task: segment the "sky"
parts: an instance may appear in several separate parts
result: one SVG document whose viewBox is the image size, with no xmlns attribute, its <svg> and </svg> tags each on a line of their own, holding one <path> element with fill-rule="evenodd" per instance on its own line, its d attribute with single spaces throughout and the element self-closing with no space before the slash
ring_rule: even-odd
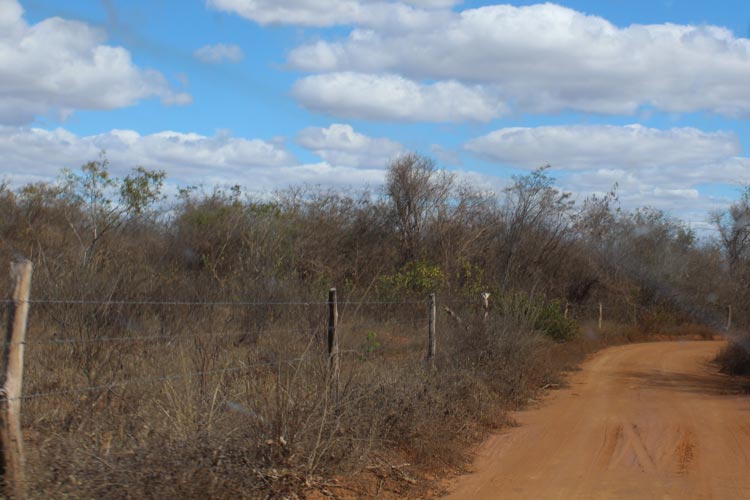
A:
<svg viewBox="0 0 750 500">
<path fill-rule="evenodd" d="M 728 206 L 750 179 L 750 5 L 746 1 L 628 0 L 573 0 L 554 3 L 439 0 L 0 0 L 0 177 L 14 185 L 55 179 L 62 167 L 74 169 L 105 151 L 115 174 L 124 175 L 135 166 L 165 170 L 171 187 L 240 185 L 257 194 L 302 183 L 347 190 L 382 186 L 388 162 L 409 150 L 428 156 L 462 180 L 484 190 L 501 191 L 513 177 L 547 164 L 560 187 L 580 199 L 609 191 L 616 182 L 622 206 L 659 208 L 702 228 L 710 211 Z"/>
</svg>

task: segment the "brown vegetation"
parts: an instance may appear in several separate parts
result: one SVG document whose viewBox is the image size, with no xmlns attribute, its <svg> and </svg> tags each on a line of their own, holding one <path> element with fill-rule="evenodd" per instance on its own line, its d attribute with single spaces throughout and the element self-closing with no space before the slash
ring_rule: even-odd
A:
<svg viewBox="0 0 750 500">
<path fill-rule="evenodd" d="M 245 195 L 239 187 L 209 191 L 185 187 L 172 201 L 162 197 L 163 174 L 142 169 L 121 180 L 110 177 L 104 156 L 56 183 L 0 188 L 0 263 L 20 253 L 35 263 L 25 389 L 24 414 L 31 491 L 35 497 L 104 498 L 295 498 L 341 473 L 389 463 L 395 457 L 412 465 L 392 488 L 414 488 L 408 475 L 462 464 L 466 445 L 503 422 L 503 411 L 525 403 L 540 387 L 559 383 L 559 374 L 603 343 L 643 339 L 687 323 L 719 325 L 734 289 L 726 285 L 721 248 L 697 241 L 691 231 L 661 212 L 645 209 L 630 213 L 619 210 L 615 194 L 589 199 L 578 209 L 541 169 L 519 178 L 500 196 L 472 190 L 418 155 L 406 155 L 392 163 L 384 193 L 347 194 L 298 188 L 258 198 Z M 324 345 L 327 289 L 335 285 L 340 293 L 342 369 L 340 388 L 332 391 Z M 439 311 L 436 370 L 423 363 L 426 343 L 426 294 L 432 291 L 462 319 L 463 327 Z M 490 320 L 483 321 L 480 292 L 491 292 Z M 606 308 L 604 330 L 596 326 L 599 302 Z M 748 319 L 739 311 L 737 325 Z"/>
</svg>

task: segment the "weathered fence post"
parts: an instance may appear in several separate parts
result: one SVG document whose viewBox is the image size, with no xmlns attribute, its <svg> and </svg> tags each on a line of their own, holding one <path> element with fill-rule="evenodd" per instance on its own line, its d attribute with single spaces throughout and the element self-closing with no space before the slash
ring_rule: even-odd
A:
<svg viewBox="0 0 750 500">
<path fill-rule="evenodd" d="M 726 327 L 727 332 L 731 329 L 732 323 L 732 304 L 728 305 L 728 313 Z"/>
<path fill-rule="evenodd" d="M 435 332 L 436 326 L 436 297 L 434 292 L 429 295 L 428 316 L 428 344 L 427 359 L 430 365 L 434 367 L 434 360 L 436 349 L 436 337 Z"/>
<path fill-rule="evenodd" d="M 11 301 L 8 307 L 8 326 L 3 353 L 2 392 L 0 399 L 0 444 L 2 451 L 3 496 L 21 499 L 26 497 L 24 469 L 25 462 L 21 424 L 21 406 L 25 337 L 26 333 L 32 272 L 32 263 L 26 259 L 12 262 L 10 272 L 13 288 Z"/>
<path fill-rule="evenodd" d="M 485 321 L 486 322 L 489 316 L 489 299 L 491 294 L 488 292 L 483 292 L 481 295 L 483 306 L 484 312 L 483 321 Z"/>
<path fill-rule="evenodd" d="M 601 302 L 599 302 L 599 312 L 598 325 L 598 329 L 600 330 L 602 329 L 603 317 L 603 306 Z"/>
<path fill-rule="evenodd" d="M 329 289 L 328 307 L 329 311 L 328 328 L 328 345 L 329 367 L 331 378 L 331 382 L 336 395 L 338 393 L 340 369 L 339 348 L 337 334 L 338 313 L 337 306 L 337 293 L 336 288 Z"/>
<path fill-rule="evenodd" d="M 569 304 L 566 300 L 565 304 L 564 313 L 564 318 L 566 319 L 568 318 L 569 310 Z"/>
</svg>

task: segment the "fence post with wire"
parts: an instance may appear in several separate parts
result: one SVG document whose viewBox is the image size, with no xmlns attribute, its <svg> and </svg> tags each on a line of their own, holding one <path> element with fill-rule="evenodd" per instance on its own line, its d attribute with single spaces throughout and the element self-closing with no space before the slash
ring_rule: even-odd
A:
<svg viewBox="0 0 750 500">
<path fill-rule="evenodd" d="M 2 489 L 5 496 L 16 498 L 26 498 L 25 461 L 21 423 L 21 411 L 24 353 L 32 273 L 33 268 L 30 261 L 23 259 L 12 263 L 10 272 L 13 285 L 11 299 L 8 304 L 8 327 L 3 354 L 2 373 L 2 394 L 0 398 L 0 446 L 2 446 Z"/>
<path fill-rule="evenodd" d="M 338 313 L 337 292 L 336 288 L 329 289 L 328 306 L 328 327 L 327 346 L 331 385 L 335 400 L 338 396 L 340 373 L 340 364 L 339 341 L 337 337 Z"/>
<path fill-rule="evenodd" d="M 436 340 L 436 297 L 435 293 L 429 294 L 428 313 L 428 343 L 427 360 L 430 367 L 435 368 Z"/>
<path fill-rule="evenodd" d="M 205 400 L 214 403 L 222 383 L 236 391 L 235 398 L 254 393 L 254 380 L 286 392 L 292 381 L 311 377 L 312 396 L 336 411 L 322 414 L 320 426 L 351 402 L 350 382 L 361 375 L 378 374 L 391 363 L 420 364 L 420 377 L 436 377 L 437 306 L 449 314 L 441 324 L 441 372 L 450 369 L 451 354 L 474 335 L 493 334 L 494 322 L 489 321 L 490 313 L 500 321 L 521 307 L 528 313 L 528 303 L 498 294 L 490 308 L 490 292 L 438 299 L 434 293 L 402 300 L 366 300 L 367 292 L 358 300 L 349 300 L 346 289 L 330 288 L 315 300 L 291 296 L 287 301 L 267 299 L 263 294 L 249 295 L 228 302 L 221 294 L 214 300 L 186 300 L 169 296 L 159 299 L 110 295 L 101 301 L 87 289 L 84 296 L 30 298 L 31 263 L 11 267 L 17 285 L 7 309 L 12 312 L 6 342 L 2 405 L 0 411 L 6 495 L 23 498 L 23 449 L 20 414 L 21 401 L 37 417 L 44 418 L 45 399 L 59 397 L 71 408 L 94 403 L 108 409 L 108 399 L 87 396 L 96 393 L 110 393 L 119 400 L 147 401 L 146 412 L 163 403 L 166 397 L 157 388 L 147 393 L 151 399 L 143 398 L 144 386 L 184 380 L 185 397 L 202 398 L 204 378 L 217 385 L 212 398 Z M 597 323 L 606 342 L 610 324 L 638 321 L 638 305 L 608 301 L 598 297 L 583 303 L 550 301 L 566 319 L 584 324 L 587 332 L 595 333 Z M 245 411 L 257 421 L 264 400 L 231 401 L 225 402 L 228 411 Z M 77 361 L 93 358 L 93 366 L 102 368 L 102 374 L 83 380 L 84 368 L 69 369 L 54 360 Z M 125 353 L 138 360 L 138 364 L 112 367 L 110 352 L 122 358 Z M 82 331 L 50 320 L 66 313 L 82 324 Z M 101 324 L 87 324 L 92 312 L 105 311 L 113 318 Z M 182 353 L 188 363 L 195 354 L 194 366 L 175 366 L 165 361 Z M 24 347 L 32 348 L 27 353 L 26 394 L 21 393 Z M 25 338 L 25 326 L 30 304 L 34 305 L 29 342 Z M 213 361 L 203 362 L 205 352 L 218 353 Z M 220 328 L 214 329 L 217 314 L 224 314 Z M 257 309 L 270 317 L 253 314 Z M 606 306 L 607 325 L 603 325 Z M 205 324 L 210 330 L 198 329 Z"/>
</svg>

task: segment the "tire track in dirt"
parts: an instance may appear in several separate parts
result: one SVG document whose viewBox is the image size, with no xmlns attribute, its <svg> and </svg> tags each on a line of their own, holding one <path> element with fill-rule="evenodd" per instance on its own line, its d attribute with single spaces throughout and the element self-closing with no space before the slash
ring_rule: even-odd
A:
<svg viewBox="0 0 750 500">
<path fill-rule="evenodd" d="M 677 473 L 680 475 L 686 475 L 689 471 L 690 466 L 695 457 L 695 445 L 692 430 L 687 430 L 683 432 L 675 450 L 675 453 L 677 465 Z"/>
<path fill-rule="evenodd" d="M 598 500 L 617 499 L 727 499 L 750 498 L 750 419 L 750 400 L 733 380 L 719 374 L 709 362 L 724 343 L 691 341 L 635 344 L 610 348 L 600 352 L 584 364 L 581 371 L 571 375 L 569 388 L 550 394 L 539 407 L 515 414 L 521 425 L 492 437 L 478 450 L 473 473 L 457 479 L 450 486 L 449 500 L 552 499 Z"/>
</svg>

